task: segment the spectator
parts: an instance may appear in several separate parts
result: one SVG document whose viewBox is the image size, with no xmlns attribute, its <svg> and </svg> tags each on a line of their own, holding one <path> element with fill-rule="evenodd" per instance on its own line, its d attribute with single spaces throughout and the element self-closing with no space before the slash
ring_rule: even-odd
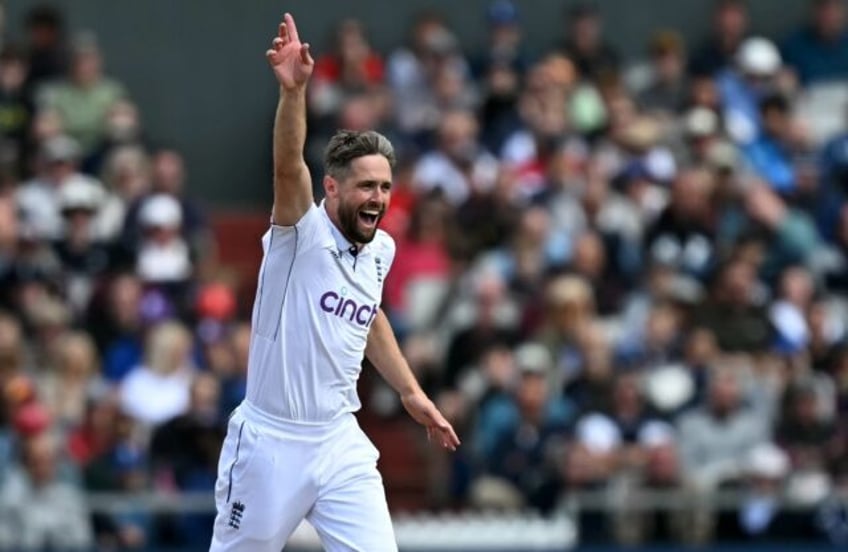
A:
<svg viewBox="0 0 848 552">
<path fill-rule="evenodd" d="M 773 329 L 769 321 L 765 306 L 757 295 L 757 276 L 754 267 L 741 259 L 730 262 L 718 270 L 712 289 L 711 295 L 698 307 L 693 322 L 695 326 L 708 329 L 715 335 L 720 348 L 724 351 L 743 351 L 752 352 L 766 348 L 773 340 Z"/>
<path fill-rule="evenodd" d="M 500 151 L 505 138 L 518 127 L 517 101 L 520 90 L 521 82 L 528 65 L 527 55 L 522 44 L 523 34 L 519 11 L 516 5 L 511 0 L 493 0 L 487 8 L 488 34 L 488 43 L 485 50 L 473 67 L 475 77 L 483 86 L 484 90 L 480 116 L 482 127 L 481 135 L 483 144 L 491 151 Z"/>
<path fill-rule="evenodd" d="M 811 0 L 810 22 L 806 27 L 796 31 L 786 39 L 782 47 L 783 54 L 787 63 L 794 68 L 802 85 L 806 86 L 826 81 L 843 80 L 848 76 L 848 31 L 845 26 L 845 6 L 841 0 Z"/>
<path fill-rule="evenodd" d="M 506 282 L 495 273 L 483 271 L 472 282 L 472 289 L 467 293 L 473 298 L 456 308 L 456 318 L 466 318 L 456 322 L 457 328 L 449 340 L 444 365 L 443 384 L 450 389 L 457 385 L 460 375 L 469 371 L 480 362 L 483 353 L 493 348 L 505 347 L 510 348 L 518 342 L 519 311 L 515 299 L 506 287 Z"/>
<path fill-rule="evenodd" d="M 64 550 L 88 550 L 93 544 L 92 529 L 86 504 L 80 490 L 69 483 L 59 479 L 57 469 L 59 451 L 55 438 L 45 433 L 27 440 L 23 446 L 21 467 L 8 475 L 0 493 L 0 507 L 3 511 L 0 520 L 0 545 L 7 549 L 30 550 L 41 550 L 51 548 L 60 548 Z"/>
<path fill-rule="evenodd" d="M 519 97 L 517 106 L 521 127 L 506 137 L 499 155 L 504 162 L 516 169 L 528 193 L 537 191 L 544 178 L 543 172 L 547 162 L 556 152 L 564 137 L 573 132 L 590 135 L 600 130 L 607 121 L 607 113 L 598 91 L 593 84 L 580 80 L 574 61 L 560 52 L 547 55 L 529 69 L 524 89 Z"/>
<path fill-rule="evenodd" d="M 562 49 L 576 64 L 580 75 L 586 79 L 597 79 L 603 75 L 617 71 L 619 63 L 619 54 L 603 39 L 601 14 L 595 5 L 590 3 L 581 3 L 569 10 L 567 20 L 568 25 L 565 39 L 562 45 Z"/>
<path fill-rule="evenodd" d="M 221 384 L 214 374 L 201 373 L 193 381 L 191 387 L 191 402 L 187 412 L 172 419 L 158 428 L 153 435 L 150 450 L 154 473 L 160 481 L 168 481 L 175 485 L 175 489 L 161 489 L 166 491 L 177 490 L 184 492 L 211 492 L 214 488 L 219 454 L 226 431 L 225 422 L 219 411 Z M 184 514 L 177 517 L 179 544 L 184 546 L 195 545 L 201 546 L 206 544 L 205 529 L 213 523 L 215 516 Z"/>
<path fill-rule="evenodd" d="M 147 452 L 138 435 L 137 427 L 133 420 L 123 412 L 116 412 L 106 429 L 107 433 L 107 440 L 102 451 L 89 462 L 85 470 L 86 489 L 93 492 L 105 492 L 133 494 L 143 492 L 149 488 Z M 116 547 L 120 549 L 139 549 L 148 544 L 152 535 L 152 514 L 142 507 L 134 505 L 132 507 L 109 513 L 99 513 L 93 516 L 93 525 L 98 544 L 104 548 Z"/>
<path fill-rule="evenodd" d="M 686 68 L 686 56 L 685 45 L 681 36 L 673 31 L 662 31 L 655 34 L 652 38 L 649 45 L 652 78 L 648 87 L 639 93 L 639 102 L 642 108 L 650 112 L 655 111 L 671 114 L 679 113 L 684 107 L 689 96 L 688 84 L 685 72 Z"/>
<path fill-rule="evenodd" d="M 781 275 L 775 299 L 772 303 L 769 314 L 771 322 L 776 332 L 776 342 L 775 347 L 779 350 L 790 354 L 806 349 L 810 342 L 811 333 L 806 314 L 811 306 L 815 289 L 811 275 L 803 267 L 788 267 Z"/>
<path fill-rule="evenodd" d="M 251 336 L 249 322 L 237 322 L 228 335 L 234 359 L 233 372 L 226 374 L 218 374 L 221 381 L 221 403 L 220 412 L 230 414 L 238 405 L 246 393 L 246 375 Z"/>
<path fill-rule="evenodd" d="M 333 49 L 330 53 L 318 57 L 310 90 L 310 107 L 314 115 L 318 117 L 332 116 L 338 112 L 346 95 L 355 92 L 370 91 L 382 84 L 384 73 L 383 63 L 379 55 L 372 50 L 361 22 L 355 19 L 345 19 L 338 24 L 332 41 Z"/>
<path fill-rule="evenodd" d="M 713 13 L 711 37 L 696 50 L 691 62 L 690 71 L 697 75 L 714 75 L 732 65 L 739 47 L 748 34 L 749 30 L 749 20 L 748 11 L 744 0 L 716 0 Z"/>
<path fill-rule="evenodd" d="M 138 205 L 143 197 L 151 192 L 152 167 L 150 158 L 142 148 L 129 145 L 123 145 L 112 149 L 104 161 L 101 177 L 106 188 L 103 203 L 95 223 L 96 236 L 105 242 L 112 243 L 119 241 L 124 230 L 125 220 L 131 208 Z"/>
<path fill-rule="evenodd" d="M 87 324 L 103 357 L 103 376 L 112 383 L 118 382 L 135 366 L 141 362 L 143 354 L 141 341 L 142 321 L 142 285 L 138 278 L 129 273 L 119 273 L 102 285 L 87 314 Z"/>
<path fill-rule="evenodd" d="M 29 154 L 27 140 L 29 127 L 32 122 L 34 107 L 25 87 L 29 67 L 25 54 L 13 45 L 7 45 L 0 52 L 0 139 L 6 152 L 0 161 L 0 165 L 20 176 L 26 175 L 26 162 Z"/>
<path fill-rule="evenodd" d="M 451 241 L 455 234 L 452 230 L 452 214 L 449 204 L 439 195 L 432 195 L 418 200 L 405 236 L 401 237 L 394 266 L 386 281 L 385 296 L 393 321 L 400 328 L 408 330 L 422 329 L 432 324 L 436 312 L 433 307 L 437 307 L 441 302 L 440 298 L 446 293 L 452 268 L 451 255 Z M 419 290 L 423 295 L 416 295 Z"/>
<path fill-rule="evenodd" d="M 421 192 L 440 189 L 450 204 L 458 207 L 475 194 L 488 192 L 493 187 L 497 174 L 497 161 L 490 153 L 481 148 L 479 141 L 479 126 L 472 113 L 464 110 L 456 110 L 445 114 L 440 123 L 438 133 L 438 148 L 424 155 L 419 161 L 414 171 L 413 182 Z"/>
<path fill-rule="evenodd" d="M 548 275 L 565 265 L 567 252 L 550 232 L 551 221 L 549 213 L 543 208 L 538 206 L 531 206 L 521 212 L 517 226 L 513 231 L 507 244 L 484 255 L 480 260 L 480 266 L 485 270 L 494 270 L 507 282 L 511 290 L 523 297 L 529 297 L 536 294 L 540 286 Z"/>
<path fill-rule="evenodd" d="M 764 443 L 752 448 L 747 456 L 744 471 L 743 501 L 739 509 L 727 512 L 719 517 L 716 529 L 719 538 L 729 540 L 754 543 L 779 543 L 802 538 L 815 538 L 815 532 L 810 514 L 803 512 L 793 512 L 785 510 L 781 502 L 785 492 L 786 481 L 790 471 L 789 461 L 784 451 L 771 443 Z"/>
<path fill-rule="evenodd" d="M 147 140 L 144 135 L 138 107 L 127 98 L 122 98 L 111 105 L 106 115 L 102 139 L 83 163 L 83 169 L 86 173 L 97 175 L 101 173 L 105 162 L 113 151 L 122 147 L 130 147 L 145 148 Z"/>
<path fill-rule="evenodd" d="M 603 316 L 610 315 L 620 310 L 626 287 L 619 278 L 617 272 L 607 257 L 608 248 L 599 233 L 589 231 L 577 237 L 574 247 L 574 251 L 569 266 L 570 271 L 585 278 L 592 285 L 598 313 Z"/>
<path fill-rule="evenodd" d="M 679 270 L 694 277 L 703 278 L 708 272 L 715 260 L 714 235 L 711 223 L 712 213 L 710 207 L 710 199 L 714 192 L 715 183 L 710 173 L 699 169 L 691 169 L 682 172 L 675 180 L 672 186 L 670 202 L 660 215 L 658 219 L 648 230 L 645 238 L 646 256 L 656 261 L 673 265 Z"/>
<path fill-rule="evenodd" d="M 139 222 L 143 229 L 143 237 L 135 254 L 135 269 L 137 274 L 145 283 L 163 286 L 174 293 L 173 298 L 179 297 L 178 292 L 187 285 L 192 275 L 194 261 L 188 243 L 182 236 L 183 213 L 179 202 L 170 195 L 158 194 L 146 199 L 139 211 Z"/>
<path fill-rule="evenodd" d="M 94 344 L 88 334 L 81 332 L 70 332 L 60 338 L 55 354 L 56 358 L 51 371 L 40 378 L 39 385 L 39 396 L 50 411 L 51 417 L 62 431 L 68 431 L 80 425 L 83 421 L 89 398 L 102 383 L 99 378 L 99 364 Z"/>
<path fill-rule="evenodd" d="M 65 41 L 65 23 L 63 15 L 55 8 L 47 5 L 40 5 L 31 9 L 26 16 L 27 46 L 30 70 L 27 79 L 27 87 L 30 91 L 34 91 L 38 85 L 64 76 L 69 66 L 67 47 Z"/>
<path fill-rule="evenodd" d="M 146 344 L 145 355 L 145 364 L 137 366 L 126 376 L 121 385 L 121 404 L 124 411 L 134 419 L 146 425 L 155 426 L 185 412 L 189 407 L 189 389 L 193 368 L 190 362 L 190 336 L 183 325 L 173 322 L 165 322 L 152 329 Z"/>
<path fill-rule="evenodd" d="M 777 47 L 768 39 L 760 37 L 753 37 L 745 40 L 740 46 L 734 58 L 734 64 L 729 66 L 716 76 L 717 84 L 723 108 L 723 118 L 729 136 L 737 144 L 745 146 L 758 138 L 762 130 L 762 122 L 759 112 L 759 101 L 770 94 L 791 92 L 793 87 L 783 66 L 783 62 Z"/>
<path fill-rule="evenodd" d="M 800 186 L 796 165 L 801 156 L 809 147 L 802 128 L 792 117 L 788 101 L 781 96 L 767 96 L 760 101 L 760 115 L 763 125 L 762 132 L 759 137 L 743 149 L 745 158 L 753 171 L 776 191 L 785 196 L 796 192 Z"/>
<path fill-rule="evenodd" d="M 79 142 L 82 155 L 86 157 L 91 154 L 103 138 L 108 113 L 115 103 L 126 96 L 126 91 L 121 84 L 103 75 L 101 53 L 93 35 L 80 35 L 73 45 L 70 74 L 66 80 L 51 84 L 46 84 L 39 90 L 37 101 L 40 109 L 53 109 L 58 112 L 62 120 L 65 131 Z"/>
<path fill-rule="evenodd" d="M 724 484 L 738 482 L 744 473 L 746 455 L 752 446 L 766 442 L 769 437 L 769 427 L 746 405 L 738 374 L 727 368 L 714 368 L 710 379 L 708 400 L 706 404 L 681 417 L 677 425 L 681 455 L 685 478 L 692 485 L 703 490 L 713 490 Z"/>
<path fill-rule="evenodd" d="M 419 14 L 411 30 L 411 40 L 408 47 L 399 49 L 391 54 L 387 63 L 387 79 L 395 101 L 395 116 L 398 127 L 405 134 L 416 139 L 421 143 L 426 144 L 429 133 L 437 127 L 441 115 L 436 105 L 435 84 L 439 75 L 451 75 L 463 79 L 469 77 L 470 69 L 467 62 L 459 50 L 457 41 L 440 16 L 431 12 Z"/>
<path fill-rule="evenodd" d="M 553 356 L 557 374 L 564 381 L 571 380 L 580 373 L 584 361 L 589 364 L 586 358 L 581 355 L 580 339 L 588 337 L 590 343 L 607 344 L 605 339 L 592 339 L 600 336 L 595 332 L 586 333 L 595 316 L 595 308 L 593 296 L 590 286 L 580 277 L 570 275 L 553 278 L 546 286 L 544 298 L 545 320 L 535 336 L 536 340 L 548 346 Z M 604 378 L 607 374 L 608 365 L 602 365 Z"/>
<path fill-rule="evenodd" d="M 180 233 L 190 248 L 191 254 L 203 259 L 209 252 L 210 230 L 201 205 L 189 195 L 186 188 L 187 174 L 183 157 L 179 152 L 169 149 L 162 149 L 154 153 L 151 163 L 149 187 L 141 182 L 137 182 L 139 190 L 127 193 L 128 209 L 124 223 L 123 240 L 126 247 L 134 251 L 144 239 L 146 225 L 141 218 L 142 210 L 146 202 L 157 195 L 169 196 L 178 202 L 181 214 Z M 137 198 L 142 187 L 148 193 L 143 195 L 136 201 L 129 204 L 130 198 Z"/>
<path fill-rule="evenodd" d="M 481 409 L 478 433 L 480 456 L 487 474 L 514 485 L 520 494 L 522 503 L 546 511 L 551 509 L 556 503 L 557 480 L 553 454 L 567 427 L 572 415 L 572 406 L 549 388 L 550 357 L 545 347 L 537 344 L 525 344 L 516 349 L 516 360 L 520 376 L 514 395 L 501 397 L 490 401 Z M 487 482 L 483 480 L 473 492 L 485 495 L 485 489 L 479 487 Z"/>
<path fill-rule="evenodd" d="M 63 224 L 59 202 L 61 189 L 68 184 L 74 182 L 85 182 L 84 187 L 100 187 L 99 182 L 80 173 L 78 169 L 81 152 L 79 144 L 72 138 L 65 136 L 56 136 L 45 142 L 40 150 L 39 170 L 34 178 L 28 181 L 16 191 L 17 201 L 25 222 L 29 225 L 37 239 L 60 239 L 63 233 Z"/>
<path fill-rule="evenodd" d="M 786 451 L 792 470 L 799 476 L 812 473 L 824 476 L 832 464 L 844 451 L 838 440 L 838 436 L 833 420 L 835 395 L 821 390 L 826 389 L 810 378 L 790 384 L 784 393 L 782 410 L 775 434 L 776 441 Z"/>
<path fill-rule="evenodd" d="M 94 224 L 94 220 L 103 202 L 103 190 L 90 182 L 80 179 L 68 182 L 59 192 L 59 204 L 65 223 L 65 230 L 62 239 L 55 241 L 53 245 L 57 256 L 63 267 L 63 292 L 77 320 L 86 311 L 98 277 L 106 272 L 110 265 L 110 248 L 98 239 Z"/>
</svg>

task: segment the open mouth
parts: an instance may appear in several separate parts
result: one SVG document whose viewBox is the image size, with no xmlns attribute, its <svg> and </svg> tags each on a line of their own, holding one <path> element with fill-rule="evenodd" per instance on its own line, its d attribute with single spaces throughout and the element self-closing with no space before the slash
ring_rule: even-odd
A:
<svg viewBox="0 0 848 552">
<path fill-rule="evenodd" d="M 367 226 L 375 226 L 379 218 L 379 211 L 375 210 L 363 210 L 359 211 L 358 215 L 360 222 Z"/>
</svg>

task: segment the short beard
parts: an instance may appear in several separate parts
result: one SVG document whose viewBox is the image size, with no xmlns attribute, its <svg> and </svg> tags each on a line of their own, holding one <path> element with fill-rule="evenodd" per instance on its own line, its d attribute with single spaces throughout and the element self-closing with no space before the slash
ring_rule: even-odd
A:
<svg viewBox="0 0 848 552">
<path fill-rule="evenodd" d="M 358 218 L 357 213 L 360 208 L 350 208 L 340 203 L 338 209 L 338 217 L 341 228 L 340 229 L 345 237 L 354 244 L 366 244 L 371 242 L 376 235 L 376 224 L 373 231 L 368 234 L 362 232 L 358 227 Z"/>
</svg>

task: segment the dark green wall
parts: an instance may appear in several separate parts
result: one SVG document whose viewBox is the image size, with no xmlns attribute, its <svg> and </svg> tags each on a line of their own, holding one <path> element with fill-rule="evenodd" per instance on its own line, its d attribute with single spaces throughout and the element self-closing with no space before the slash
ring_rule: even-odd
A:
<svg viewBox="0 0 848 552">
<path fill-rule="evenodd" d="M 270 198 L 270 123 L 276 99 L 276 87 L 266 68 L 263 55 L 284 10 L 291 10 L 298 19 L 302 38 L 312 41 L 318 53 L 336 19 L 354 14 L 368 25 L 377 47 L 385 51 L 403 41 L 410 16 L 423 6 L 444 12 L 468 50 L 473 51 L 484 41 L 484 9 L 489 0 L 347 0 L 293 0 L 289 2 L 262 0 L 56 0 L 51 3 L 64 9 L 71 28 L 95 30 L 106 53 L 107 70 L 126 84 L 141 107 L 150 136 L 181 148 L 189 161 L 191 191 L 219 208 L 265 206 Z M 645 37 L 657 27 L 676 27 L 693 40 L 705 35 L 712 0 L 600 0 L 610 40 L 630 56 L 642 54 Z M 532 50 L 544 49 L 557 39 L 564 3 L 560 0 L 519 0 Z M 808 0 L 750 0 L 755 31 L 779 36 L 802 19 Z M 6 0 L 7 24 L 10 35 L 19 37 L 24 12 L 42 0 Z"/>
</svg>

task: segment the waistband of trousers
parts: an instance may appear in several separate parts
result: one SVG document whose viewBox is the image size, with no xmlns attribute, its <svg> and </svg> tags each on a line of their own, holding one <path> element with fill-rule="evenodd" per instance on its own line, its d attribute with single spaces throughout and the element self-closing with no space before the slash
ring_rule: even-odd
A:
<svg viewBox="0 0 848 552">
<path fill-rule="evenodd" d="M 357 423 L 355 416 L 351 413 L 346 413 L 330 421 L 316 422 L 307 422 L 282 418 L 268 413 L 246 399 L 236 408 L 236 413 L 240 415 L 259 431 L 283 439 L 290 439 L 322 441 L 330 435 Z"/>
</svg>

